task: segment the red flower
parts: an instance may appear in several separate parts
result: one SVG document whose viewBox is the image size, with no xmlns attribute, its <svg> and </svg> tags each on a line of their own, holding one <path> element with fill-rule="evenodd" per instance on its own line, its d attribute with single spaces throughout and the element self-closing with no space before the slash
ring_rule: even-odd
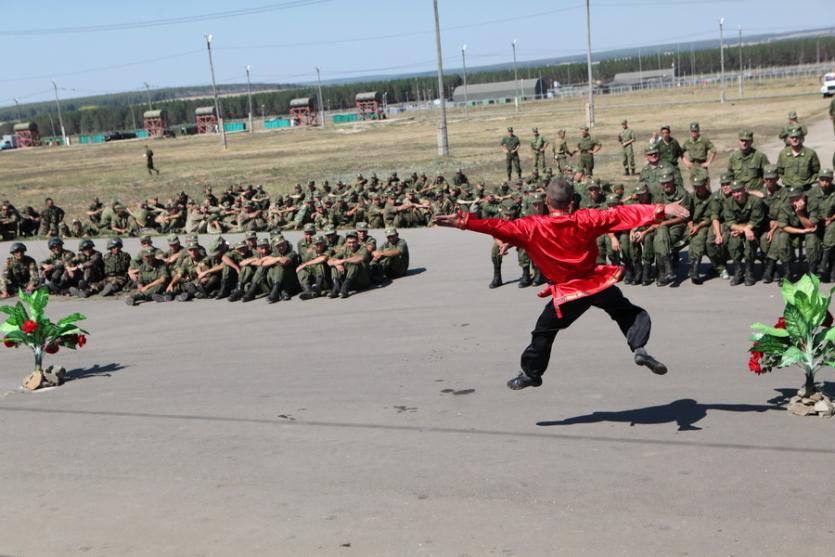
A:
<svg viewBox="0 0 835 557">
<path fill-rule="evenodd" d="M 761 352 L 753 351 L 749 360 L 748 365 L 750 371 L 758 375 L 762 373 L 762 369 L 760 363 L 763 353 Z"/>
<path fill-rule="evenodd" d="M 774 328 L 783 329 L 785 329 L 785 321 L 783 316 L 780 316 L 777 322 L 774 326 Z"/>
<path fill-rule="evenodd" d="M 3 338 L 3 344 L 8 348 L 13 348 L 17 346 L 17 344 L 13 341 L 7 338 Z"/>
<path fill-rule="evenodd" d="M 79 348 L 83 347 L 86 343 L 86 336 L 84 335 L 77 335 L 77 344 Z"/>
<path fill-rule="evenodd" d="M 45 348 L 46 353 L 50 354 L 54 354 L 58 352 L 59 348 L 58 344 L 53 343 L 49 343 Z"/>
<path fill-rule="evenodd" d="M 38 327 L 37 323 L 31 320 L 27 320 L 20 329 L 26 334 L 31 334 L 36 331 Z"/>
</svg>

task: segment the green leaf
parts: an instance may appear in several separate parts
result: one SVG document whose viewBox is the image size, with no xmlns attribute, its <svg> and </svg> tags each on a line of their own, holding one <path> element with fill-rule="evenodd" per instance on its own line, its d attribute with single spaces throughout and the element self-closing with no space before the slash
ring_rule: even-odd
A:
<svg viewBox="0 0 835 557">
<path fill-rule="evenodd" d="M 788 337 L 789 335 L 788 331 L 784 329 L 776 328 L 768 326 L 762 323 L 758 322 L 759 323 L 752 324 L 751 328 L 762 332 L 772 336 L 781 337 Z"/>
<path fill-rule="evenodd" d="M 758 342 L 757 346 L 752 346 L 749 351 L 752 352 L 756 351 L 769 354 L 783 354 L 786 349 L 789 345 L 788 342 L 789 342 L 788 338 L 782 337 L 777 337 L 769 335 L 764 335 Z"/>
<path fill-rule="evenodd" d="M 18 330 L 19 331 L 12 331 L 6 334 L 5 337 L 14 342 L 19 343 L 27 343 L 27 336 L 23 332 Z"/>
<path fill-rule="evenodd" d="M 822 340 L 830 342 L 835 342 L 835 326 L 829 328 L 824 331 L 824 336 Z"/>
<path fill-rule="evenodd" d="M 0 334 L 6 334 L 13 331 L 18 331 L 19 329 L 20 328 L 7 322 L 2 322 L 4 323 L 0 323 Z"/>
<path fill-rule="evenodd" d="M 0 306 L 0 312 L 5 313 L 10 316 L 13 315 L 14 311 L 13 307 L 9 306 Z"/>
<path fill-rule="evenodd" d="M 815 316 L 816 311 L 809 296 L 802 290 L 798 290 L 795 292 L 794 305 L 799 311 L 805 321 L 811 326 L 813 326 L 812 322 Z"/>
<path fill-rule="evenodd" d="M 77 321 L 86 320 L 87 318 L 82 314 L 78 313 L 74 313 L 58 321 L 57 325 L 60 327 L 61 326 L 77 322 Z"/>
<path fill-rule="evenodd" d="M 794 297 L 796 289 L 795 284 L 788 280 L 785 280 L 781 288 L 781 293 L 783 297 L 786 304 L 794 304 Z"/>
<path fill-rule="evenodd" d="M 810 334 L 810 326 L 797 306 L 790 304 L 785 307 L 784 314 L 784 318 L 786 325 L 786 329 L 789 333 L 789 335 L 795 339 L 805 339 Z"/>
<path fill-rule="evenodd" d="M 805 359 L 805 354 L 801 350 L 794 346 L 790 346 L 783 354 L 783 356 L 778 366 L 782 368 L 790 366 L 795 364 Z"/>
<path fill-rule="evenodd" d="M 816 275 L 809 273 L 805 273 L 795 285 L 796 290 L 795 297 L 797 292 L 801 292 L 806 295 L 807 300 L 811 300 L 814 294 L 819 291 L 820 280 Z"/>
</svg>

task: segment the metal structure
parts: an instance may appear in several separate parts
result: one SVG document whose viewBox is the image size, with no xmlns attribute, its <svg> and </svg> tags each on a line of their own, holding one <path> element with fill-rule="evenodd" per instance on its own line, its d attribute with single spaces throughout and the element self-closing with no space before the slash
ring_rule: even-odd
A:
<svg viewBox="0 0 835 557">
<path fill-rule="evenodd" d="M 199 107 L 195 110 L 195 121 L 198 134 L 214 133 L 216 131 L 218 123 L 217 114 L 214 106 L 205 106 Z"/>
<path fill-rule="evenodd" d="M 223 120 L 223 115 L 218 97 L 213 62 L 211 45 L 213 38 L 213 34 L 208 34 L 204 36 L 206 40 L 212 85 L 215 109 L 218 117 L 218 126 L 220 133 L 222 146 L 225 151 L 228 147 L 226 132 Z"/>
<path fill-rule="evenodd" d="M 16 123 L 13 128 L 15 135 L 17 147 L 21 148 L 32 147 L 39 145 L 40 139 L 38 128 L 36 123 L 32 122 Z"/>
<path fill-rule="evenodd" d="M 590 5 L 589 0 L 586 0 L 585 5 L 587 29 L 587 65 L 588 95 L 587 122 L 589 127 L 593 126 L 595 122 L 594 97 L 594 90 L 592 66 L 591 28 L 590 19 Z"/>
<path fill-rule="evenodd" d="M 324 128 L 325 119 L 323 98 L 321 86 L 320 67 L 316 66 L 315 68 L 317 76 L 317 84 L 318 94 L 317 103 L 320 108 L 319 112 L 320 116 L 320 126 Z"/>
<path fill-rule="evenodd" d="M 448 143 L 448 136 L 446 112 L 446 103 L 443 80 L 443 64 L 438 6 L 438 0 L 433 0 L 437 61 L 438 100 L 440 105 L 440 111 L 439 122 L 437 132 L 438 156 L 448 156 L 449 152 Z"/>
<path fill-rule="evenodd" d="M 145 111 L 143 115 L 144 129 L 147 134 L 150 138 L 163 136 L 167 127 L 167 111 L 160 109 L 154 110 Z"/>
<path fill-rule="evenodd" d="M 382 107 L 382 94 L 376 91 L 359 93 L 355 97 L 355 111 L 359 119 L 385 119 L 385 114 Z"/>
<path fill-rule="evenodd" d="M 303 97 L 290 100 L 290 118 L 296 126 L 313 126 L 318 124 L 318 113 L 316 103 L 313 98 L 309 97 Z"/>
<path fill-rule="evenodd" d="M 250 76 L 251 68 L 249 64 L 244 68 L 246 69 L 247 83 L 248 105 L 248 121 L 249 129 L 250 133 L 254 133 L 253 108 L 251 86 Z"/>
</svg>

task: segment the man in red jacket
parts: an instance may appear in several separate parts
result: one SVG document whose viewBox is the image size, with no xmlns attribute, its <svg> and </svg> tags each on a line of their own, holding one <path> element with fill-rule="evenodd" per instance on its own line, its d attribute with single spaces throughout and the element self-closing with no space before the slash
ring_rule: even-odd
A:
<svg viewBox="0 0 835 557">
<path fill-rule="evenodd" d="M 690 213 L 679 204 L 618 206 L 605 211 L 593 209 L 573 210 L 574 192 L 573 184 L 560 176 L 550 182 L 547 191 L 548 214 L 530 216 L 511 221 L 474 218 L 472 214 L 438 215 L 433 221 L 438 225 L 476 231 L 487 234 L 525 250 L 550 283 L 538 296 L 552 298 L 540 316 L 532 333 L 532 340 L 521 356 L 521 373 L 506 384 L 513 390 L 540 386 L 549 361 L 552 345 L 559 330 L 566 328 L 592 306 L 602 308 L 617 322 L 633 353 L 636 364 L 648 367 L 655 373 L 661 375 L 667 372 L 666 366 L 648 354 L 644 348 L 649 338 L 651 323 L 649 315 L 645 310 L 629 302 L 615 285 L 623 273 L 623 267 L 597 264 L 597 237 L 603 234 L 623 231 L 660 221 L 667 217 L 687 217 Z"/>
</svg>

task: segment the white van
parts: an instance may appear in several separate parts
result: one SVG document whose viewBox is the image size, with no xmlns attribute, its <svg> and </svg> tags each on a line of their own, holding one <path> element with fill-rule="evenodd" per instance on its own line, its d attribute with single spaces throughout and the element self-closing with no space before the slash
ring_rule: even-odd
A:
<svg viewBox="0 0 835 557">
<path fill-rule="evenodd" d="M 823 84 L 820 91 L 824 98 L 830 97 L 835 95 L 835 72 L 825 74 L 822 81 Z"/>
</svg>

